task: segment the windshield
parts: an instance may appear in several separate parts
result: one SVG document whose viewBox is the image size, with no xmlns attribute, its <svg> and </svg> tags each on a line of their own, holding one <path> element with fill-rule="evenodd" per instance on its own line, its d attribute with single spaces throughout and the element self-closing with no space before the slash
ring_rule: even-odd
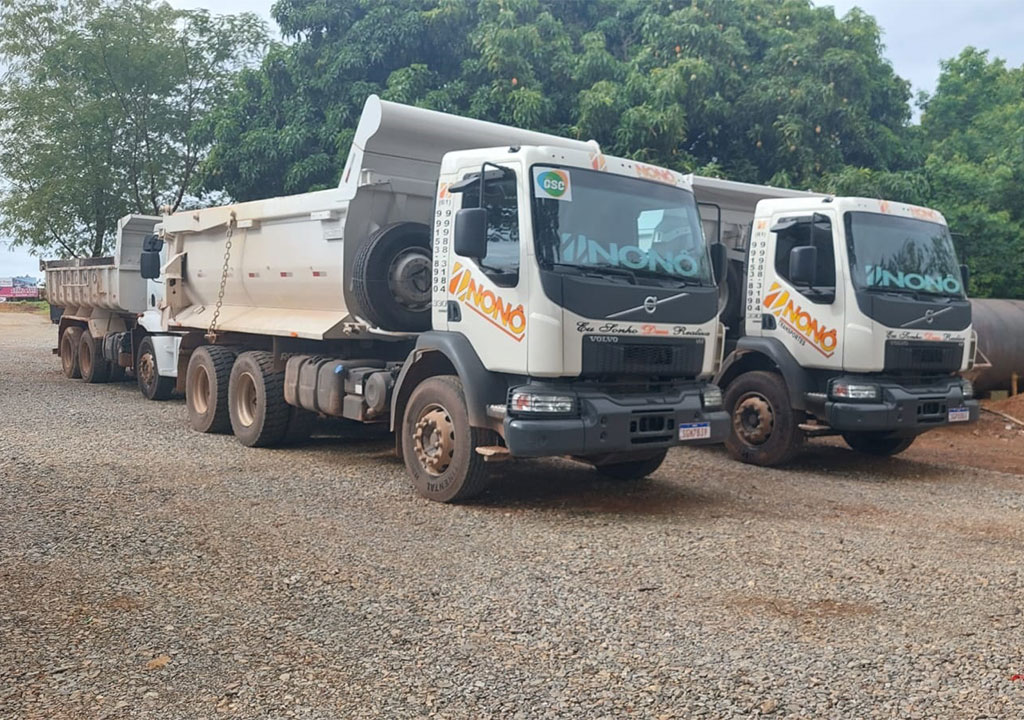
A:
<svg viewBox="0 0 1024 720">
<path fill-rule="evenodd" d="M 660 284 L 685 284 L 714 285 L 696 202 L 691 192 L 673 186 L 589 170 L 534 166 L 533 171 L 533 209 L 537 251 L 542 267 L 562 269 L 570 268 L 579 272 L 622 276 L 633 282 L 654 280 Z"/>
<path fill-rule="evenodd" d="M 856 287 L 873 291 L 919 293 L 961 297 L 963 290 L 959 267 L 948 228 L 938 223 L 897 216 L 865 212 L 846 212 L 845 225 L 851 270 Z"/>
</svg>

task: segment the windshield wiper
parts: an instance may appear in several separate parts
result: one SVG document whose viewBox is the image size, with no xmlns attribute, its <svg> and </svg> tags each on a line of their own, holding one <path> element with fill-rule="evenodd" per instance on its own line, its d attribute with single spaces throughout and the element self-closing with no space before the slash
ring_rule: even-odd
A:
<svg viewBox="0 0 1024 720">
<path fill-rule="evenodd" d="M 951 300 L 959 298 L 961 296 L 950 295 L 931 291 L 908 288 L 886 288 L 868 287 L 866 291 L 876 294 L 905 295 L 911 296 L 916 300 L 922 300 L 926 298 L 942 298 Z"/>
<path fill-rule="evenodd" d="M 672 282 L 680 286 L 689 286 L 693 285 L 704 286 L 699 280 L 693 280 L 680 276 L 661 272 L 647 268 L 641 268 L 632 270 L 637 276 Z"/>
<path fill-rule="evenodd" d="M 559 268 L 570 269 L 583 276 L 602 278 L 606 278 L 610 275 L 618 275 L 624 277 L 633 284 L 637 284 L 635 272 L 632 270 L 609 265 L 578 265 L 569 263 L 553 262 L 549 264 L 553 268 Z"/>
</svg>

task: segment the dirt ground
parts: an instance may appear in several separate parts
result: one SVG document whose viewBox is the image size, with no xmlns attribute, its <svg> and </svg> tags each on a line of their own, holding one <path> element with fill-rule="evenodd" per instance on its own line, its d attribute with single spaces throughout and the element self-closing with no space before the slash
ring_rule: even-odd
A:
<svg viewBox="0 0 1024 720">
<path fill-rule="evenodd" d="M 719 447 L 674 449 L 655 475 L 637 484 L 600 480 L 590 468 L 561 459 L 501 463 L 493 489 L 472 505 L 439 505 L 416 497 L 388 437 L 321 432 L 304 446 L 276 449 L 245 449 L 234 438 L 191 432 L 182 401 L 147 402 L 130 382 L 94 386 L 64 378 L 51 351 L 57 337 L 47 319 L 27 312 L 0 314 L 0 720 L 244 718 L 338 720 L 370 718 L 681 720 L 693 718 L 1024 718 L 1024 467 L 1020 432 L 1010 422 L 987 414 L 977 426 L 932 432 L 896 459 L 862 457 L 832 439 L 817 440 L 788 468 L 762 469 L 736 463 Z M 1023 414 L 1010 402 L 996 406 L 1017 417 Z"/>
</svg>

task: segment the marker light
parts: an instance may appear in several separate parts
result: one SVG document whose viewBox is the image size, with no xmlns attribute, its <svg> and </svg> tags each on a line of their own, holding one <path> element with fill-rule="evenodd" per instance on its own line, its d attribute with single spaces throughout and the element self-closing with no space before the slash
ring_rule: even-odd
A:
<svg viewBox="0 0 1024 720">
<path fill-rule="evenodd" d="M 834 382 L 831 387 L 831 396 L 836 399 L 851 400 L 877 400 L 879 396 L 879 391 L 877 386 L 868 384 L 861 384 L 842 382 Z"/>
<path fill-rule="evenodd" d="M 545 394 L 522 390 L 517 390 L 512 393 L 509 402 L 509 412 L 514 413 L 531 413 L 570 414 L 575 412 L 576 406 L 575 397 L 566 395 Z"/>
</svg>

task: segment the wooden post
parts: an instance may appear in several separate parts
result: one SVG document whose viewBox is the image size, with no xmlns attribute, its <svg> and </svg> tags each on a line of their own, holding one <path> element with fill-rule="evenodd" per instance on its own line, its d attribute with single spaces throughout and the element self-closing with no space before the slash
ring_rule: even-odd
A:
<svg viewBox="0 0 1024 720">
<path fill-rule="evenodd" d="M 1011 397 L 1018 395 L 1018 386 L 1019 374 L 1015 371 L 1011 376 Z"/>
</svg>

